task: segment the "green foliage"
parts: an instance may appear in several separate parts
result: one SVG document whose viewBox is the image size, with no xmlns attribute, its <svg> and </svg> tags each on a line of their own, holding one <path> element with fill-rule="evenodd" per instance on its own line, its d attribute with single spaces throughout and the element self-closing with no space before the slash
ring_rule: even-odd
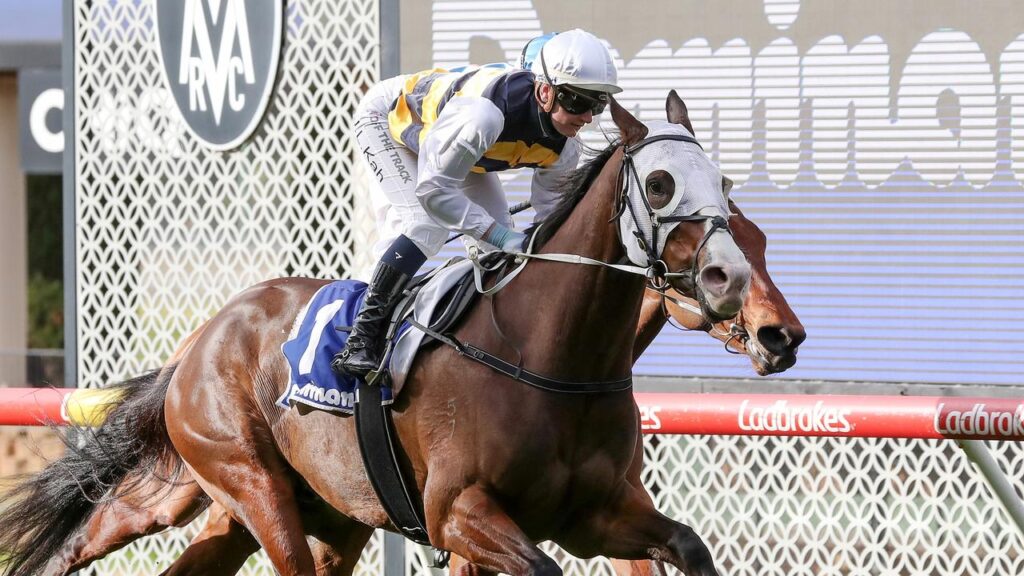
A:
<svg viewBox="0 0 1024 576">
<path fill-rule="evenodd" d="M 38 273 L 34 273 L 29 280 L 28 293 L 28 344 L 30 348 L 45 348 L 58 349 L 63 348 L 64 321 L 63 316 L 63 290 L 62 281 L 48 278 Z"/>
<path fill-rule="evenodd" d="M 29 270 L 30 276 L 39 273 L 50 279 L 60 279 L 63 273 L 62 246 L 63 241 L 62 228 L 62 178 L 58 175 L 34 175 L 27 178 L 27 221 L 29 233 L 28 250 Z"/>
<path fill-rule="evenodd" d="M 49 348 L 58 349 L 63 347 L 63 295 L 62 278 L 63 272 L 62 249 L 62 179 L 60 175 L 33 176 L 27 178 L 27 221 L 29 233 L 28 244 L 28 272 L 29 276 L 28 291 L 28 346 L 32 348 Z"/>
</svg>

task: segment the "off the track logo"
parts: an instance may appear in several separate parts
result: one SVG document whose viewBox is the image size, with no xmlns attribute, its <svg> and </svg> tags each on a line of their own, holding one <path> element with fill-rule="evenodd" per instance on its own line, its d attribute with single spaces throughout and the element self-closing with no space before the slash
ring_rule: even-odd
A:
<svg viewBox="0 0 1024 576">
<path fill-rule="evenodd" d="M 157 26 L 162 67 L 175 102 L 186 124 L 194 135 L 215 149 L 227 149 L 240 144 L 257 126 L 268 101 L 277 67 L 282 25 L 282 2 L 274 0 L 156 0 Z"/>
</svg>

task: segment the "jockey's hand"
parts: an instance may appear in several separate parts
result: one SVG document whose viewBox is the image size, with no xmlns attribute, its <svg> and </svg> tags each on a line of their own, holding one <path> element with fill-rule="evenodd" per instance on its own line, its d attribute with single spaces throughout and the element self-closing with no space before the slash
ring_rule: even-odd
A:
<svg viewBox="0 0 1024 576">
<path fill-rule="evenodd" d="M 495 222 L 487 231 L 482 240 L 504 252 L 518 253 L 523 251 L 523 245 L 526 239 L 526 235 L 511 229 Z"/>
</svg>

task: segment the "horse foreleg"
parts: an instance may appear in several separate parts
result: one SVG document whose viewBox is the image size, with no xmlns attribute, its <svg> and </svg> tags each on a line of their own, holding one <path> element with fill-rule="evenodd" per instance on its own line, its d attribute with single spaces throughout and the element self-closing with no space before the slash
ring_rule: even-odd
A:
<svg viewBox="0 0 1024 576">
<path fill-rule="evenodd" d="M 617 576 L 667 576 L 668 572 L 662 562 L 649 560 L 625 560 L 611 559 L 612 566 Z M 653 500 L 643 484 L 642 475 L 645 451 L 642 436 L 637 434 L 634 456 L 626 475 L 627 480 L 636 492 L 637 496 L 653 507 Z M 659 295 L 657 302 L 657 313 L 661 315 Z M 638 408 L 637 412 L 638 428 L 640 425 Z M 645 307 L 649 300 L 645 299 Z"/>
<path fill-rule="evenodd" d="M 437 519 L 430 536 L 439 538 L 439 546 L 478 566 L 461 565 L 457 574 L 463 576 L 489 573 L 472 571 L 482 568 L 512 575 L 561 576 L 563 572 L 554 560 L 547 556 L 532 542 L 484 489 L 474 485 L 463 490 L 451 503 L 449 513 L 445 515 L 439 510 L 428 510 L 428 518 Z"/>
<path fill-rule="evenodd" d="M 577 524 L 574 529 L 561 544 L 573 554 L 585 556 L 601 555 L 630 560 L 644 559 L 667 562 L 684 572 L 688 576 L 718 576 L 709 550 L 701 539 L 690 527 L 670 519 L 656 510 L 642 489 L 632 486 L 626 486 L 619 496 L 608 505 Z"/>
</svg>

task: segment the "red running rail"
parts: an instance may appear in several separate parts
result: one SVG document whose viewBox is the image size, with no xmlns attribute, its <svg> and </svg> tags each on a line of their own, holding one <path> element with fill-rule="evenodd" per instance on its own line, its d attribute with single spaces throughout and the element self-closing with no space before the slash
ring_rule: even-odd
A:
<svg viewBox="0 0 1024 576">
<path fill-rule="evenodd" d="M 107 411 L 116 404 L 119 393 L 107 390 L 40 388 L 0 388 L 0 425 L 97 425 L 103 422 Z"/>
<path fill-rule="evenodd" d="M 644 434 L 812 436 L 899 438 L 933 438 L 991 440 L 1024 440 L 1024 399 L 976 397 L 714 394 L 638 393 L 637 397 Z M 101 423 L 107 410 L 116 403 L 117 395 L 103 390 L 0 388 L 0 425 L 76 424 L 95 425 Z"/>
<path fill-rule="evenodd" d="M 1024 440 L 1024 398 L 959 397 L 729 394 L 660 394 L 640 393 L 636 395 L 645 433 L 676 434 L 802 436 L 871 437 L 883 438 L 933 438 L 991 440 Z"/>
</svg>

